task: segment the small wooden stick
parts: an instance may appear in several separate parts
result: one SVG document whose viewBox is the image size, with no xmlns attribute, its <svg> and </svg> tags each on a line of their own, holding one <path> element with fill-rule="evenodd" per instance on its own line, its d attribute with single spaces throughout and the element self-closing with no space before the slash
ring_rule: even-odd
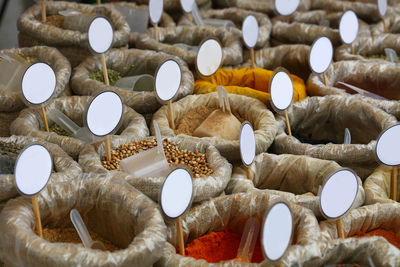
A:
<svg viewBox="0 0 400 267">
<path fill-rule="evenodd" d="M 105 137 L 105 141 L 106 157 L 107 161 L 111 161 L 111 153 L 110 140 L 109 135 L 106 135 Z"/>
<path fill-rule="evenodd" d="M 97 3 L 98 5 L 101 4 L 101 0 L 97 0 Z"/>
<path fill-rule="evenodd" d="M 42 226 L 41 222 L 40 213 L 37 196 L 36 195 L 32 197 L 32 205 L 34 213 L 35 219 L 36 231 L 39 236 L 39 237 L 43 238 Z"/>
<path fill-rule="evenodd" d="M 181 217 L 178 217 L 177 222 L 178 239 L 180 255 L 185 256 L 184 242 L 183 233 L 182 225 L 182 221 Z"/>
<path fill-rule="evenodd" d="M 386 23 L 384 18 L 382 16 L 382 20 L 384 31 L 385 34 L 387 32 L 387 28 Z"/>
<path fill-rule="evenodd" d="M 286 23 L 290 24 L 290 17 L 288 16 L 286 16 Z"/>
<path fill-rule="evenodd" d="M 324 71 L 323 76 L 325 86 L 327 86 L 327 81 L 325 72 Z"/>
<path fill-rule="evenodd" d="M 278 267 L 283 267 L 283 265 L 282 260 L 280 260 L 277 266 Z"/>
<path fill-rule="evenodd" d="M 250 167 L 248 166 L 246 166 L 246 175 L 249 180 L 252 180 L 251 176 Z"/>
<path fill-rule="evenodd" d="M 343 223 L 342 218 L 340 218 L 336 221 L 337 225 L 337 230 L 339 238 L 345 238 L 344 233 L 343 227 Z"/>
<path fill-rule="evenodd" d="M 104 54 L 101 54 L 102 69 L 103 71 L 104 80 L 106 85 L 109 85 L 108 73 L 106 63 Z"/>
<path fill-rule="evenodd" d="M 44 105 L 42 103 L 41 106 L 41 111 L 44 124 L 45 129 L 48 133 L 49 132 L 49 128 L 47 118 L 45 111 Z"/>
<path fill-rule="evenodd" d="M 251 65 L 251 66 L 254 70 L 255 66 L 255 61 L 254 48 L 250 48 Z"/>
<path fill-rule="evenodd" d="M 191 24 L 193 22 L 193 18 L 191 13 L 189 13 L 188 16 L 188 20 Z"/>
<path fill-rule="evenodd" d="M 46 2 L 47 1 L 43 0 L 41 2 L 41 7 L 42 19 L 42 23 L 45 23 L 47 21 L 46 10 Z"/>
<path fill-rule="evenodd" d="M 397 166 L 393 166 L 392 168 L 391 175 L 391 199 L 395 201 L 397 201 L 397 180 L 398 168 Z"/>
<path fill-rule="evenodd" d="M 156 41 L 159 41 L 159 35 L 158 24 L 154 24 L 154 32 L 155 36 L 154 36 Z"/>
<path fill-rule="evenodd" d="M 168 103 L 167 107 L 168 109 L 168 118 L 170 126 L 174 131 L 175 129 L 174 117 L 172 105 L 172 100 L 169 100 Z"/>
<path fill-rule="evenodd" d="M 355 53 L 354 46 L 355 45 L 351 44 L 351 51 L 354 56 Z"/>
<path fill-rule="evenodd" d="M 289 120 L 287 112 L 287 110 L 285 110 L 285 116 L 286 124 L 288 131 L 288 133 L 291 137 L 292 135 L 292 134 Z"/>
</svg>

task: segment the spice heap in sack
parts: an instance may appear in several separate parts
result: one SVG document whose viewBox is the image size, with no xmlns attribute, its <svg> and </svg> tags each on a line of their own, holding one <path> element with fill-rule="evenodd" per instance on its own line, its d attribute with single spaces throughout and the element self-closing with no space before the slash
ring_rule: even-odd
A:
<svg viewBox="0 0 400 267">
<path fill-rule="evenodd" d="M 299 102 L 293 104 L 287 111 L 292 133 L 292 137 L 286 133 L 286 121 L 284 115 L 278 115 L 277 120 L 279 127 L 279 132 L 275 139 L 273 150 L 279 154 L 285 154 L 306 155 L 317 158 L 335 161 L 344 167 L 348 167 L 354 170 L 360 177 L 363 181 L 378 165 L 375 155 L 375 141 L 381 132 L 390 126 L 396 124 L 396 118 L 377 108 L 357 99 L 340 96 L 328 96 L 324 97 L 311 97 Z M 351 144 L 343 145 L 346 127 L 349 129 L 351 137 Z"/>
<path fill-rule="evenodd" d="M 113 49 L 105 54 L 106 66 L 113 71 L 109 72 L 110 86 L 105 86 L 102 74 L 101 56 L 97 56 L 89 57 L 75 68 L 71 81 L 72 90 L 79 95 L 91 95 L 103 89 L 111 89 L 118 92 L 125 104 L 141 114 L 153 113 L 161 106 L 154 93 L 154 82 L 152 81 L 141 86 L 132 88 L 132 85 L 128 88 L 118 87 L 118 80 L 130 77 L 134 78 L 140 75 L 154 76 L 159 66 L 167 59 L 174 59 L 179 65 L 182 75 L 181 83 L 177 93 L 175 99 L 179 99 L 187 95 L 192 93 L 194 80 L 193 75 L 188 68 L 187 64 L 179 58 L 160 52 L 149 51 L 134 49 Z M 111 82 L 116 83 L 114 86 Z M 154 77 L 150 78 L 154 81 Z"/>
<path fill-rule="evenodd" d="M 220 132 L 224 132 L 233 138 L 227 139 L 216 136 L 200 137 L 187 135 L 193 130 L 198 128 L 212 112 L 219 107 L 219 102 L 217 93 L 209 93 L 211 94 L 194 95 L 188 96 L 172 104 L 174 115 L 174 119 L 177 131 L 173 130 L 169 124 L 167 107 L 162 107 L 154 114 L 153 118 L 159 125 L 162 136 L 176 136 L 179 138 L 183 138 L 191 142 L 202 144 L 211 144 L 215 146 L 225 158 L 232 162 L 240 160 L 239 141 L 237 137 L 239 136 L 240 127 L 234 132 L 225 131 L 218 122 L 211 125 L 219 129 Z M 234 115 L 229 118 L 239 120 L 234 116 L 235 114 L 242 120 L 246 120 L 250 122 L 254 128 L 256 144 L 256 154 L 266 151 L 273 141 L 277 130 L 276 122 L 272 113 L 263 103 L 256 99 L 234 94 L 228 94 L 231 112 Z M 153 134 L 155 133 L 153 124 L 151 130 Z M 201 108 L 206 106 L 207 109 Z"/>
<path fill-rule="evenodd" d="M 19 17 L 17 24 L 19 32 L 18 37 L 19 46 L 23 47 L 39 45 L 45 45 L 57 48 L 70 62 L 73 67 L 77 66 L 84 59 L 91 54 L 88 47 L 88 41 L 87 28 L 91 20 L 96 16 L 104 16 L 110 21 L 114 31 L 113 47 L 120 48 L 128 45 L 130 29 L 124 17 L 115 9 L 102 5 L 89 5 L 60 1 L 54 2 L 46 1 L 46 12 L 48 17 L 51 17 L 48 23 L 43 23 L 37 19 L 41 17 L 41 3 L 38 3 L 27 10 Z M 66 22 L 70 24 L 65 25 Z"/>
<path fill-rule="evenodd" d="M 351 89 L 347 86 L 340 84 L 343 82 L 363 90 L 362 94 L 357 96 L 364 101 L 380 108 L 384 110 L 388 113 L 400 118 L 400 101 L 394 101 L 400 99 L 399 89 L 400 83 L 400 79 L 398 74 L 400 70 L 396 65 L 390 63 L 374 62 L 344 61 L 340 61 L 332 64 L 325 73 L 326 75 L 326 84 L 325 86 L 323 75 L 312 73 L 307 82 L 307 91 L 309 95 L 315 95 L 322 96 L 335 94 L 338 95 L 348 96 L 351 94 L 358 94 L 355 90 Z"/>
<path fill-rule="evenodd" d="M 184 61 L 186 62 L 191 69 L 195 70 L 195 61 L 197 54 L 198 46 L 206 39 L 212 37 L 216 38 L 220 42 L 223 53 L 222 61 L 222 65 L 236 65 L 241 63 L 243 59 L 241 39 L 241 32 L 233 28 L 213 28 L 202 26 L 180 26 L 176 27 L 159 28 L 159 41 L 154 40 L 154 28 L 150 28 L 143 34 L 139 36 L 136 43 L 136 47 L 140 49 L 146 49 L 163 52 L 180 57 Z"/>
<path fill-rule="evenodd" d="M 319 194 L 320 189 L 331 174 L 343 168 L 340 165 L 333 161 L 317 159 L 306 156 L 292 155 L 285 154 L 281 155 L 263 153 L 256 156 L 253 163 L 248 167 L 236 167 L 233 172 L 232 178 L 224 191 L 229 194 L 243 192 L 265 192 L 278 195 L 292 202 L 312 210 L 317 217 L 321 218 Z M 357 207 L 363 205 L 365 198 L 364 190 L 360 178 L 357 177 L 359 184 L 359 189 L 354 206 Z M 249 168 L 250 177 L 248 179 L 246 168 Z"/>
<path fill-rule="evenodd" d="M 89 104 L 93 97 L 87 96 L 73 96 L 57 98 L 51 101 L 46 105 L 45 110 L 47 114 L 49 126 L 55 130 L 49 133 L 43 130 L 44 124 L 40 108 L 29 108 L 22 111 L 17 119 L 12 124 L 10 129 L 13 134 L 20 135 L 37 137 L 52 143 L 58 144 L 65 151 L 74 158 L 78 158 L 79 154 L 86 144 L 94 141 L 98 139 L 89 132 L 87 128 L 83 133 L 78 132 L 85 126 L 85 122 L 86 111 Z M 121 136 L 129 136 L 146 137 L 150 134 L 143 116 L 127 106 L 124 106 L 123 113 L 119 129 L 115 134 Z M 75 136 L 65 136 L 65 130 L 60 130 L 60 126 L 55 124 L 51 119 L 50 113 L 54 113 L 56 117 L 58 112 L 61 112 L 75 123 L 80 129 Z"/>
<path fill-rule="evenodd" d="M 194 142 L 190 139 L 184 138 L 169 138 L 163 141 L 164 151 L 171 169 L 182 164 L 184 168 L 190 169 L 193 173 L 193 201 L 198 202 L 218 196 L 223 192 L 231 178 L 232 170 L 232 166 L 220 153 L 215 147 L 207 143 Z M 82 151 L 79 157 L 79 162 L 85 172 L 104 173 L 114 172 L 152 199 L 157 202 L 159 197 L 159 193 L 166 177 L 139 177 L 120 171 L 117 172 L 121 159 L 127 157 L 142 148 L 142 151 L 154 146 L 157 144 L 152 136 L 145 139 L 137 139 L 134 137 L 122 137 L 114 136 L 110 138 L 112 154 L 112 162 L 104 161 L 105 151 L 104 142 L 100 141 L 87 146 Z"/>
<path fill-rule="evenodd" d="M 246 17 L 252 14 L 256 19 L 259 26 L 258 37 L 255 49 L 260 49 L 269 46 L 269 42 L 270 34 L 272 29 L 272 25 L 267 15 L 260 13 L 234 7 L 229 7 L 231 8 L 219 9 L 201 10 L 199 13 L 201 18 L 203 19 L 205 25 L 209 27 L 219 27 L 213 24 L 220 22 L 225 22 L 230 27 L 234 27 L 240 30 L 243 22 Z M 195 25 L 194 21 L 189 19 L 189 15 L 185 14 L 179 21 L 178 25 Z M 207 20 L 212 20 L 213 23 L 209 24 Z"/>
<path fill-rule="evenodd" d="M 217 86 L 222 86 L 226 89 L 228 93 L 243 95 L 255 98 L 264 103 L 269 103 L 270 99 L 269 88 L 269 84 L 275 71 L 272 71 L 260 68 L 252 69 L 254 68 L 244 68 L 242 69 L 220 69 L 214 74 L 208 77 L 203 77 L 195 82 L 194 93 L 197 94 L 205 94 L 217 91 Z M 294 101 L 298 101 L 306 97 L 306 88 L 303 80 L 295 75 L 290 75 L 293 83 L 294 91 Z"/>
<path fill-rule="evenodd" d="M 194 152 L 186 150 L 179 149 L 179 145 L 176 144 L 167 139 L 163 141 L 163 146 L 165 155 L 168 162 L 170 166 L 181 164 L 186 165 L 191 171 L 194 175 L 194 178 L 211 175 L 212 174 L 212 170 L 210 166 L 207 162 L 206 154 L 200 153 L 196 150 Z M 119 163 L 123 159 L 147 150 L 157 146 L 156 138 L 152 140 L 143 140 L 132 142 L 127 144 L 123 144 L 115 150 L 111 152 L 111 161 L 109 161 L 104 157 L 101 163 L 106 169 L 111 170 L 120 170 Z"/>
<path fill-rule="evenodd" d="M 1 171 L 0 184 L 0 202 L 6 201 L 19 195 L 14 180 L 14 167 L 16 159 L 23 148 L 29 145 L 36 143 L 43 145 L 49 151 L 53 161 L 53 172 L 49 180 L 49 183 L 72 181 L 77 176 L 82 173 L 82 170 L 78 163 L 76 162 L 57 145 L 46 142 L 41 139 L 22 136 L 13 136 L 6 138 L 0 138 L 0 158 L 3 164 L 5 163 Z"/>
<path fill-rule="evenodd" d="M 189 254 L 185 257 L 180 255 L 178 249 L 176 222 L 167 223 L 168 243 L 164 246 L 163 255 L 156 266 L 200 265 L 207 266 L 217 263 L 217 266 L 229 266 L 240 263 L 235 260 L 243 229 L 248 219 L 253 217 L 261 221 L 269 208 L 277 201 L 283 201 L 277 196 L 260 192 L 252 192 L 219 197 L 208 201 L 194 207 L 182 216 L 182 223 L 185 246 L 185 251 Z M 308 252 L 301 255 L 295 254 L 303 247 L 315 243 L 321 238 L 318 223 L 311 211 L 307 209 L 294 204 L 289 203 L 293 218 L 293 236 L 292 243 L 287 252 L 287 258 L 291 258 L 291 253 L 295 255 L 299 261 L 304 260 L 313 254 L 318 254 L 320 248 L 316 247 L 310 248 Z M 264 264 L 271 263 L 267 260 L 265 260 L 261 252 L 260 240 L 258 238 L 252 261 Z M 284 256 L 283 263 L 287 260 Z M 210 252 L 211 247 L 215 250 Z"/>
<path fill-rule="evenodd" d="M 391 245 L 398 248 L 395 254 L 400 255 L 399 249 L 400 235 L 399 229 L 400 219 L 400 203 L 393 204 L 385 203 L 387 204 L 376 203 L 378 204 L 364 206 L 357 209 L 353 209 L 343 217 L 343 228 L 345 237 L 350 239 L 357 238 L 371 238 L 371 243 L 373 239 L 370 237 L 384 237 L 386 242 Z M 330 240 L 334 240 L 338 239 L 336 221 L 321 221 L 320 226 L 323 239 Z M 394 250 L 383 246 L 380 248 L 382 255 L 388 254 L 388 252 Z M 391 254 L 390 260 L 396 259 L 397 262 L 399 258 L 394 257 Z"/>
<path fill-rule="evenodd" d="M 0 256 L 8 266 L 65 266 L 78 265 L 82 266 L 105 265 L 128 266 L 150 266 L 158 260 L 165 242 L 166 236 L 165 232 L 166 228 L 157 205 L 124 181 L 120 180 L 112 175 L 102 175 L 86 174 L 82 176 L 77 175 L 74 181 L 49 185 L 38 195 L 38 199 L 44 232 L 44 239 L 40 238 L 33 230 L 35 224 L 31 202 L 30 198 L 21 197 L 17 199 L 9 201 L 0 216 L 0 236 L 2 241 L 0 245 Z M 74 230 L 70 217 L 71 209 L 77 209 L 89 231 L 97 234 L 92 236 L 96 241 L 103 240 L 110 251 L 104 251 L 97 249 L 85 248 L 77 239 L 76 233 L 72 236 L 67 234 Z"/>
<path fill-rule="evenodd" d="M 396 193 L 397 191 L 396 201 L 392 199 L 391 191 L 391 184 L 392 168 L 398 168 L 396 167 L 392 167 L 381 165 L 365 180 L 364 186 L 366 197 L 366 205 L 377 203 L 395 203 L 400 202 L 400 184 L 397 182 L 397 188 Z"/>
</svg>

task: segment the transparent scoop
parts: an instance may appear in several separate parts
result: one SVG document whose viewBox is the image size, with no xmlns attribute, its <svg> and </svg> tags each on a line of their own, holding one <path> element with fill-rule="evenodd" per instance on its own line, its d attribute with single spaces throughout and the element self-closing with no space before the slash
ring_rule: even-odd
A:
<svg viewBox="0 0 400 267">
<path fill-rule="evenodd" d="M 30 63 L 20 56 L 16 54 L 0 54 L 0 88 L 4 90 L 12 91 L 16 91 L 21 90 L 21 83 L 22 77 L 25 71 L 30 65 Z"/>
<path fill-rule="evenodd" d="M 252 217 L 247 220 L 247 221 L 244 228 L 239 247 L 237 255 L 237 259 L 238 258 L 247 262 L 251 262 L 252 257 L 258 236 L 260 229 L 260 225 L 257 219 L 253 217 Z"/>
<path fill-rule="evenodd" d="M 344 138 L 344 142 L 342 143 L 347 144 L 351 144 L 351 136 L 350 132 L 348 128 L 345 128 Z"/>
<path fill-rule="evenodd" d="M 385 48 L 384 51 L 386 56 L 389 61 L 394 63 L 398 63 L 399 61 L 396 51 L 390 48 Z"/>
<path fill-rule="evenodd" d="M 72 135 L 72 137 L 79 139 L 85 142 L 91 142 L 95 141 L 95 137 L 94 135 L 90 133 L 89 129 L 86 127 L 80 127 L 75 123 L 67 116 L 62 112 L 57 109 L 52 109 L 48 111 L 47 110 L 46 114 L 49 119 L 58 125 L 66 131 Z"/>
<path fill-rule="evenodd" d="M 192 10 L 192 16 L 195 22 L 198 26 L 202 26 L 207 25 L 215 27 L 236 27 L 236 25 L 231 20 L 217 19 L 211 19 L 213 18 L 206 19 L 202 19 L 197 6 L 196 2 L 194 2 Z"/>
<path fill-rule="evenodd" d="M 170 167 L 166 158 L 163 147 L 163 143 L 158 125 L 156 121 L 153 121 L 156 133 L 157 147 L 152 148 L 129 157 L 124 159 L 120 161 L 120 167 L 121 171 L 128 173 L 135 177 L 156 177 L 167 176 L 170 171 Z"/>
<path fill-rule="evenodd" d="M 101 241 L 93 241 L 79 213 L 76 209 L 72 209 L 70 212 L 70 218 L 82 242 L 84 246 L 84 247 L 89 248 L 95 249 L 106 250 L 105 246 L 104 245 Z"/>
<path fill-rule="evenodd" d="M 143 75 L 130 76 L 124 77 L 115 82 L 115 86 L 125 90 L 142 91 L 147 91 L 151 92 L 154 91 L 154 78 L 152 75 L 146 74 L 141 74 Z"/>
<path fill-rule="evenodd" d="M 345 86 L 353 90 L 359 94 L 362 95 L 372 98 L 382 100 L 389 100 L 384 97 L 378 95 L 365 90 L 355 86 L 348 84 L 344 82 L 339 82 L 337 83 Z"/>
</svg>

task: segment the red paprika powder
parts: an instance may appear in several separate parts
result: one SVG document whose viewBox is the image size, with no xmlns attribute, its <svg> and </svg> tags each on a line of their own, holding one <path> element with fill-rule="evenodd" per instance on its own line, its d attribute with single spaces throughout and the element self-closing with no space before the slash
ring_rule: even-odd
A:
<svg viewBox="0 0 400 267">
<path fill-rule="evenodd" d="M 386 238 L 386 240 L 399 249 L 400 249 L 400 237 L 396 239 L 396 235 L 394 231 L 381 229 L 376 229 L 367 233 L 360 233 L 355 236 L 356 237 L 360 238 L 360 237 L 379 236 Z"/>
<path fill-rule="evenodd" d="M 238 250 L 240 244 L 241 236 L 227 228 L 226 228 L 224 232 L 212 232 L 208 234 L 196 239 L 190 243 L 186 246 L 185 251 L 187 257 L 192 257 L 198 259 L 203 259 L 210 263 L 216 263 L 225 260 L 231 260 L 236 258 Z M 252 261 L 250 262 L 256 263 L 261 263 L 264 259 L 261 249 L 260 242 L 260 238 L 258 238 L 253 254 Z"/>
</svg>

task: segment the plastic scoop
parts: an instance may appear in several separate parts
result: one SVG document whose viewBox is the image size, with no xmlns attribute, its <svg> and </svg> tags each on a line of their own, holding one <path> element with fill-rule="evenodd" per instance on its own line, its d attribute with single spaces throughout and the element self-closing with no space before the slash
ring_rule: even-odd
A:
<svg viewBox="0 0 400 267">
<path fill-rule="evenodd" d="M 175 43 L 177 44 L 173 44 L 173 45 L 188 51 L 196 52 L 196 54 L 199 49 L 199 46 L 193 46 L 182 43 Z"/>
<path fill-rule="evenodd" d="M 345 86 L 357 92 L 358 94 L 372 98 L 382 100 L 388 100 L 388 99 L 373 93 L 367 91 L 358 87 L 342 82 L 339 82 L 337 83 Z"/>
<path fill-rule="evenodd" d="M 95 141 L 95 137 L 92 135 L 87 127 L 80 127 L 76 124 L 68 117 L 62 112 L 57 109 L 53 109 L 47 112 L 47 117 L 66 131 L 72 135 L 72 137 L 79 139 L 85 142 L 91 142 Z"/>
<path fill-rule="evenodd" d="M 253 217 L 248 219 L 245 225 L 238 251 L 236 259 L 243 260 L 241 261 L 251 262 L 252 257 L 258 236 L 260 229 L 260 225 L 257 219 Z"/>
<path fill-rule="evenodd" d="M 398 57 L 396 51 L 390 48 L 385 48 L 384 51 L 387 58 L 390 62 L 397 63 L 399 62 Z"/>
<path fill-rule="evenodd" d="M 154 127 L 156 132 L 157 146 L 124 159 L 120 161 L 120 167 L 121 171 L 128 173 L 135 177 L 158 177 L 167 176 L 170 171 L 170 167 L 165 156 L 163 147 L 163 143 L 158 125 L 156 121 L 153 121 Z"/>
<path fill-rule="evenodd" d="M 136 8 L 131 8 L 124 6 L 116 6 L 116 8 L 125 18 L 132 32 L 144 33 L 147 29 L 149 21 L 149 13 L 147 8 L 140 7 Z"/>
<path fill-rule="evenodd" d="M 64 16 L 63 27 L 65 29 L 73 30 L 75 31 L 86 32 L 88 29 L 90 24 L 95 17 L 95 16 L 83 13 L 75 10 L 69 10 L 58 11 L 60 15 Z"/>
<path fill-rule="evenodd" d="M 95 249 L 106 250 L 105 246 L 104 245 L 101 241 L 93 241 L 81 217 L 79 213 L 76 209 L 72 209 L 70 213 L 70 218 L 82 242 L 85 248 L 90 248 Z"/>
<path fill-rule="evenodd" d="M 195 22 L 198 26 L 203 26 L 204 24 L 204 23 L 199 13 L 198 7 L 195 1 L 194 1 L 192 9 L 192 16 Z"/>
<path fill-rule="evenodd" d="M 348 128 L 345 128 L 344 138 L 344 142 L 342 143 L 347 144 L 351 144 L 351 136 L 350 132 Z"/>
<path fill-rule="evenodd" d="M 143 75 L 130 76 L 124 77 L 115 82 L 115 86 L 125 90 L 142 91 L 154 91 L 154 77 L 151 75 L 147 74 L 143 74 Z"/>
<path fill-rule="evenodd" d="M 207 25 L 215 27 L 236 27 L 236 26 L 231 20 L 215 19 L 202 19 L 199 12 L 196 2 L 194 2 L 192 10 L 192 16 L 195 22 L 198 26 L 202 26 Z"/>
<path fill-rule="evenodd" d="M 327 20 L 321 20 L 319 24 L 320 26 L 329 27 L 330 27 L 330 22 Z"/>
<path fill-rule="evenodd" d="M 3 90 L 16 91 L 20 90 L 22 77 L 25 71 L 30 65 L 30 63 L 20 56 L 15 54 L 10 54 L 8 55 L 4 54 L 0 54 L 0 86 Z"/>
</svg>

